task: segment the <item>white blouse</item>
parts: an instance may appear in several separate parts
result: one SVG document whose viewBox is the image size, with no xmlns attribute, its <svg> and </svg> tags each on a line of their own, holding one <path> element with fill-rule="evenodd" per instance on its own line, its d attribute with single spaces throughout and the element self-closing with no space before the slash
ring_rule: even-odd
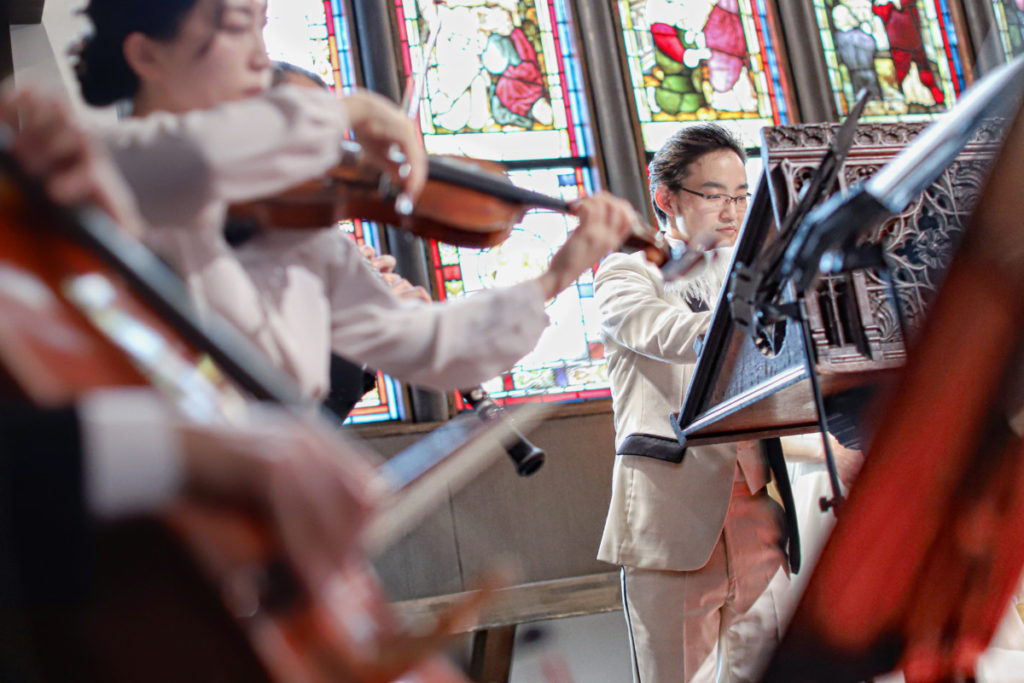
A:
<svg viewBox="0 0 1024 683">
<path fill-rule="evenodd" d="M 472 386 L 505 371 L 533 348 L 547 324 L 542 289 L 535 281 L 480 293 L 452 302 L 422 307 L 401 302 L 361 257 L 353 242 L 337 230 L 266 233 L 235 251 L 223 240 L 222 230 L 228 204 L 265 197 L 324 173 L 339 161 L 339 143 L 348 127 L 343 108 L 332 94 L 285 86 L 260 97 L 181 115 L 161 113 L 121 122 L 102 134 L 135 194 L 148 225 L 146 241 L 181 274 L 200 309 L 218 311 L 258 345 L 274 363 L 294 376 L 307 396 L 321 397 L 327 389 L 330 351 L 380 369 L 403 380 L 442 390 Z"/>
</svg>

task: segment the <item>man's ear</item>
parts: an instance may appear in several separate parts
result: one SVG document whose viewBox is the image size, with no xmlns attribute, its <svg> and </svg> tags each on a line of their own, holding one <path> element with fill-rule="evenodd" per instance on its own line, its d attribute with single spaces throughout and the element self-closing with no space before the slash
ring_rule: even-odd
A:
<svg viewBox="0 0 1024 683">
<path fill-rule="evenodd" d="M 665 185 L 660 185 L 656 187 L 654 194 L 654 201 L 659 208 L 668 215 L 673 216 L 678 215 L 679 211 L 676 205 L 676 195 Z"/>
<path fill-rule="evenodd" d="M 129 67 L 136 75 L 141 83 L 157 79 L 162 71 L 162 64 L 158 45 L 149 37 L 140 32 L 130 33 L 125 39 L 122 48 L 125 59 Z"/>
</svg>

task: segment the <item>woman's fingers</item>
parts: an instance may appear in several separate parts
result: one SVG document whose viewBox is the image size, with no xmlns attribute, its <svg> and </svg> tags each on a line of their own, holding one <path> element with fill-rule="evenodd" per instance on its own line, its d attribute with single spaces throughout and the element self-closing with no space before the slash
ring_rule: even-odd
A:
<svg viewBox="0 0 1024 683">
<path fill-rule="evenodd" d="M 362 146 L 368 162 L 388 175 L 392 183 L 411 199 L 416 200 L 423 188 L 426 180 L 427 166 L 426 154 L 421 144 L 415 122 L 407 118 L 393 102 L 377 94 L 357 89 L 344 99 L 354 137 Z"/>
<path fill-rule="evenodd" d="M 4 92 L 0 97 L 0 122 L 11 128 L 11 152 L 25 171 L 40 182 L 54 201 L 67 206 L 95 205 L 106 211 L 125 229 L 135 234 L 141 229 L 141 223 L 133 199 L 118 172 L 99 146 L 79 124 L 69 106 L 61 98 L 42 95 L 29 89 Z"/>
<path fill-rule="evenodd" d="M 398 263 L 393 255 L 385 254 L 371 258 L 371 265 L 378 271 L 383 274 L 393 273 Z"/>
<path fill-rule="evenodd" d="M 630 232 L 637 219 L 632 207 L 626 202 L 605 192 L 576 202 L 571 207 L 573 213 L 579 217 L 579 225 L 570 235 L 568 240 L 555 254 L 548 269 L 539 279 L 546 298 L 551 298 L 570 284 L 586 269 L 592 266 L 609 252 L 619 247 Z"/>
</svg>

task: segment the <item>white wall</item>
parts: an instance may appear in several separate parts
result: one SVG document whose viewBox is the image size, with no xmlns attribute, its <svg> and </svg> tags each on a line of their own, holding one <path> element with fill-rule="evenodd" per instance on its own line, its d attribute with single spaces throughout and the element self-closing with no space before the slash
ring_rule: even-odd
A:
<svg viewBox="0 0 1024 683">
<path fill-rule="evenodd" d="M 88 121 L 107 122 L 116 119 L 113 108 L 97 109 L 86 106 L 81 100 L 68 53 L 69 49 L 86 33 L 89 27 L 87 19 L 77 14 L 77 10 L 84 4 L 84 0 L 45 0 L 42 25 L 13 26 L 11 32 L 15 82 L 19 86 L 30 85 L 46 92 L 63 94 L 71 100 Z"/>
</svg>

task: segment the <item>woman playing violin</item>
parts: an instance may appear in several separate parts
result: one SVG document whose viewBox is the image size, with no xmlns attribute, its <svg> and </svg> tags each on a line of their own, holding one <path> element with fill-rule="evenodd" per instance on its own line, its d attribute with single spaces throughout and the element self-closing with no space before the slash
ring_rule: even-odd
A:
<svg viewBox="0 0 1024 683">
<path fill-rule="evenodd" d="M 323 394 L 330 350 L 415 383 L 445 390 L 476 384 L 505 370 L 533 347 L 547 323 L 543 305 L 606 253 L 619 245 L 636 220 L 628 205 L 607 195 L 588 198 L 576 205 L 581 224 L 539 278 L 441 305 L 405 307 L 366 265 L 353 244 L 328 230 L 309 237 L 267 233 L 233 253 L 220 234 L 227 204 L 264 197 L 323 174 L 339 162 L 339 144 L 349 130 L 371 161 L 414 201 L 424 182 L 425 157 L 411 122 L 385 99 L 361 90 L 339 99 L 327 93 L 285 86 L 269 89 L 270 69 L 262 37 L 266 7 L 260 0 L 169 0 L 165 2 L 92 0 L 85 11 L 96 29 L 84 45 L 77 69 L 86 101 L 100 106 L 123 98 L 132 101 L 135 116 L 107 134 L 110 147 L 133 188 L 150 226 L 146 240 L 185 277 L 196 300 L 219 311 L 259 344 L 272 360 L 295 376 L 309 395 Z M 400 149 L 407 163 L 395 164 L 386 153 L 394 145 Z"/>
</svg>

